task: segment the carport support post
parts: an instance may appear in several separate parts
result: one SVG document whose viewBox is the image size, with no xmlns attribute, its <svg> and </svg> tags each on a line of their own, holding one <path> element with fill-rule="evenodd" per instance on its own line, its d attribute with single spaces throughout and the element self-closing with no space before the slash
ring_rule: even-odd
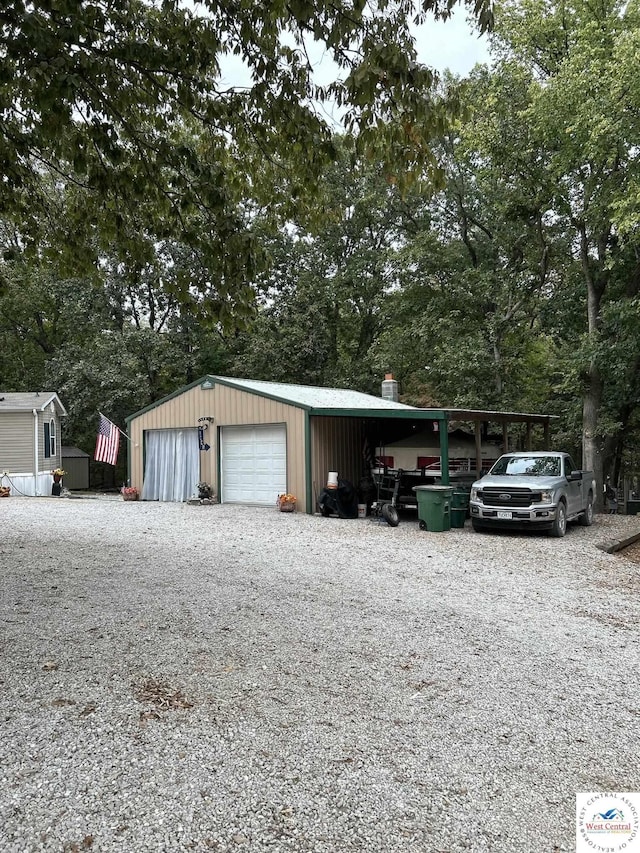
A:
<svg viewBox="0 0 640 853">
<path fill-rule="evenodd" d="M 306 487 L 305 491 L 306 503 L 306 514 L 313 514 L 315 511 L 315 503 L 313 491 L 312 474 L 311 443 L 311 435 L 310 414 L 307 409 L 304 416 L 304 435 L 305 457 L 305 475 Z"/>
<path fill-rule="evenodd" d="M 448 434 L 448 416 L 446 412 L 443 412 L 438 420 L 440 444 L 441 479 L 443 485 L 450 485 L 449 468 L 449 457 Z"/>
<path fill-rule="evenodd" d="M 477 477 L 481 477 L 482 463 L 482 454 L 481 431 L 481 421 L 475 421 L 475 445 L 476 461 Z"/>
</svg>

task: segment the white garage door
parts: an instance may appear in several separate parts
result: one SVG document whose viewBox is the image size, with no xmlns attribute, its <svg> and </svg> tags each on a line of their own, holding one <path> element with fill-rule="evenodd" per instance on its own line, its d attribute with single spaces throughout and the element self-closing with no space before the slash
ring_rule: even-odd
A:
<svg viewBox="0 0 640 853">
<path fill-rule="evenodd" d="M 278 494 L 286 492 L 286 430 L 284 425 L 269 425 L 270 426 L 223 427 L 221 431 L 221 498 L 223 503 L 236 503 L 274 505 Z"/>
</svg>

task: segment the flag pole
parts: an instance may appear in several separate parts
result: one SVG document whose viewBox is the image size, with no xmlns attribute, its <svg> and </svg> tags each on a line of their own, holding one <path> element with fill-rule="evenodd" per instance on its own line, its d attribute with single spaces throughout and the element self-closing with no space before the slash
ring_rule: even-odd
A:
<svg viewBox="0 0 640 853">
<path fill-rule="evenodd" d="M 119 433 L 123 436 L 129 441 L 131 441 L 131 439 L 127 434 L 127 433 L 122 430 L 108 418 L 100 411 L 98 409 L 98 414 L 106 420 L 107 420 L 114 425 L 113 426 L 117 429 Z"/>
</svg>

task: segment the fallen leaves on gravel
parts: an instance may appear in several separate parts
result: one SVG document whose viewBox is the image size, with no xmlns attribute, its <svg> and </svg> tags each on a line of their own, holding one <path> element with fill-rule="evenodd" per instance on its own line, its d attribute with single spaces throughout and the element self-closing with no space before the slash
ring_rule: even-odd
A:
<svg viewBox="0 0 640 853">
<path fill-rule="evenodd" d="M 65 853 L 80 853 L 80 851 L 87 850 L 93 845 L 94 837 L 91 835 L 86 835 L 81 842 L 70 842 L 65 844 L 63 849 Z"/>
<path fill-rule="evenodd" d="M 134 685 L 136 698 L 139 702 L 150 703 L 156 706 L 159 710 L 164 711 L 175 709 L 187 709 L 193 707 L 193 703 L 189 701 L 180 689 L 174 689 L 165 682 L 159 681 L 153 678 L 148 678 L 138 685 Z"/>
</svg>

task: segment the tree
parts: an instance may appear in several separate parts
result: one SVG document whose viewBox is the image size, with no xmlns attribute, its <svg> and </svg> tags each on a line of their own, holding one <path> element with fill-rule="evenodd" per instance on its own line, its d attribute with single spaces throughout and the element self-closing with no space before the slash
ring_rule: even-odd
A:
<svg viewBox="0 0 640 853">
<path fill-rule="evenodd" d="M 403 240 L 404 218 L 409 206 L 396 187 L 386 179 L 382 165 L 357 158 L 352 139 L 344 137 L 338 141 L 339 159 L 327 172 L 317 197 L 320 215 L 290 225 L 286 232 L 271 240 L 272 265 L 260 283 L 264 294 L 264 304 L 236 362 L 236 371 L 243 375 L 257 375 L 263 378 L 331 385 L 342 384 L 368 391 L 379 389 L 380 375 L 372 363 L 374 344 L 380 332 L 381 311 L 387 292 L 395 285 L 390 260 Z"/>
<path fill-rule="evenodd" d="M 638 183 L 637 140 L 640 134 L 635 61 L 639 18 L 637 3 L 624 4 L 610 0 L 596 5 L 584 2 L 571 4 L 530 0 L 524 3 L 507 3 L 497 21 L 496 43 L 505 62 L 516 62 L 535 69 L 536 83 L 532 85 L 530 105 L 516 117 L 528 127 L 545 153 L 545 167 L 554 189 L 550 214 L 568 230 L 572 254 L 580 266 L 586 304 L 586 328 L 582 347 L 581 384 L 583 407 L 583 465 L 594 470 L 600 482 L 603 474 L 602 451 L 604 438 L 600 416 L 611 359 L 603 331 L 603 312 L 609 298 L 615 298 L 616 281 L 629 274 L 628 260 L 635 252 L 637 233 L 629 228 L 631 204 L 626 191 Z M 637 221 L 637 198 L 635 194 L 635 217 Z"/>
<path fill-rule="evenodd" d="M 513 116 L 529 98 L 530 76 L 510 70 L 496 74 L 479 68 L 464 82 L 450 80 L 447 85 L 461 87 L 465 118 L 443 136 L 436 150 L 445 171 L 446 187 L 431 197 L 426 195 L 412 211 L 412 232 L 397 260 L 401 290 L 390 299 L 389 332 L 382 343 L 389 363 L 405 362 L 401 377 L 418 402 L 423 395 L 442 404 L 481 408 L 534 409 L 547 401 L 549 386 L 538 366 L 551 349 L 551 342 L 540 326 L 540 314 L 557 285 L 559 259 L 565 246 L 562 233 L 544 219 L 549 192 L 540 158 L 529 156 L 531 148 L 526 129 L 513 122 Z"/>
<path fill-rule="evenodd" d="M 332 97 L 344 111 L 345 126 L 356 133 L 362 150 L 381 150 L 400 175 L 431 160 L 427 140 L 450 113 L 450 106 L 428 97 L 434 73 L 416 62 L 409 23 L 429 11 L 447 18 L 455 0 L 395 0 L 354 0 L 258 3 L 208 1 L 191 9 L 177 0 L 155 3 L 131 0 L 117 4 L 83 0 L 11 0 L 0 10 L 0 165 L 5 180 L 0 184 L 0 205 L 20 226 L 22 243 L 38 248 L 42 216 L 51 216 L 51 183 L 75 188 L 77 202 L 66 242 L 74 267 L 89 246 L 88 258 L 132 236 L 126 225 L 129 215 L 145 216 L 145 230 L 155 234 L 161 225 L 202 256 L 221 298 L 214 307 L 219 311 L 228 298 L 242 305 L 251 298 L 250 286 L 258 261 L 250 225 L 253 204 L 269 203 L 285 215 L 306 198 L 335 152 L 331 130 L 315 104 Z M 323 43 L 339 68 L 339 79 L 327 86 L 317 85 L 305 48 L 308 39 Z M 249 88 L 226 86 L 220 78 L 220 60 L 227 55 L 239 56 L 253 79 Z M 491 22 L 490 0 L 473 0 L 473 11 L 482 28 Z M 276 195 L 284 170 L 292 177 L 287 195 Z"/>
</svg>

